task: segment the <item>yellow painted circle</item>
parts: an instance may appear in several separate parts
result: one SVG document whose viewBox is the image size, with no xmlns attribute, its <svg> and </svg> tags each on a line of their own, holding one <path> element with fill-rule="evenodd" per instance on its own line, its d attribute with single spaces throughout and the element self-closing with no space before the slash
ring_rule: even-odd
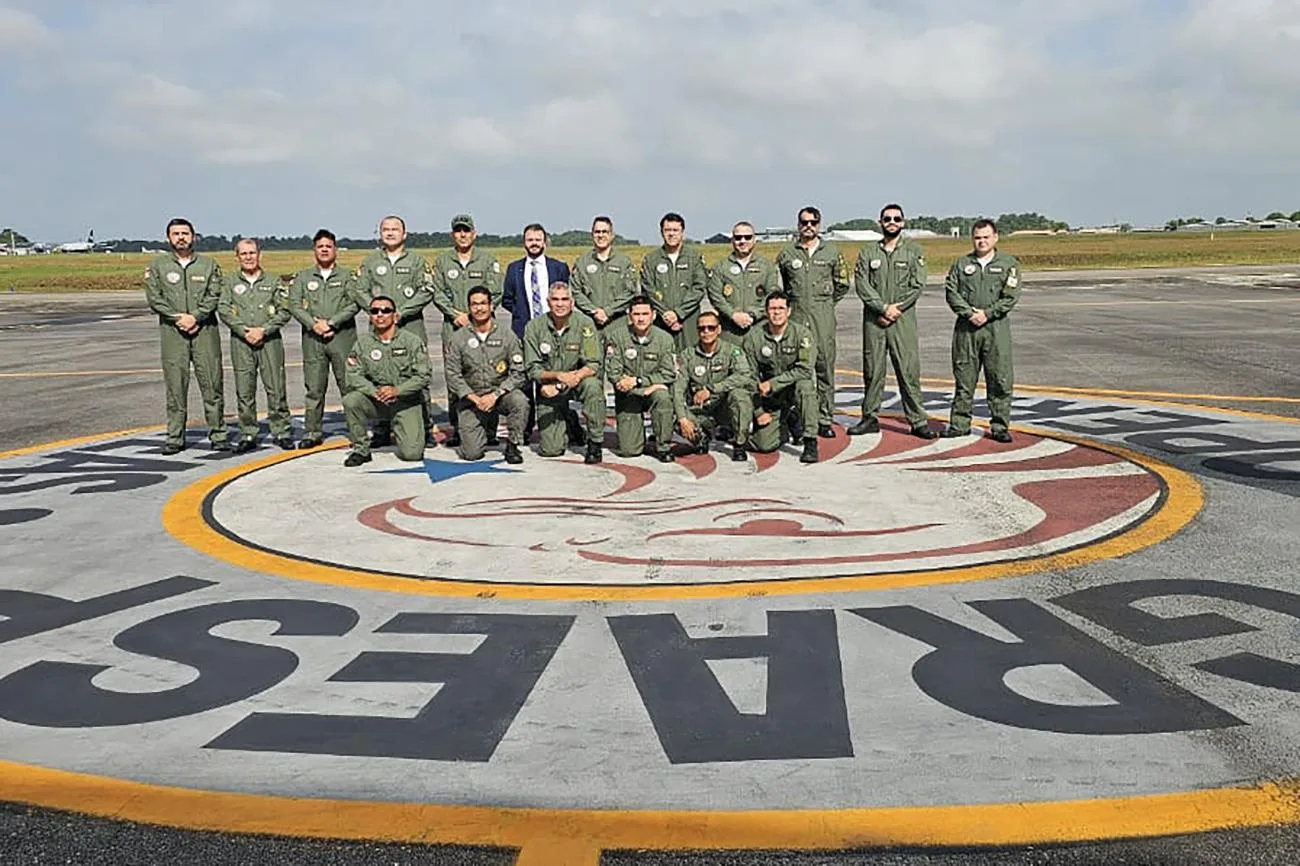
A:
<svg viewBox="0 0 1300 866">
<path fill-rule="evenodd" d="M 523 600 L 572 600 L 633 601 L 774 596 L 893 589 L 1023 576 L 1044 571 L 1069 569 L 1128 554 L 1161 542 L 1181 530 L 1200 510 L 1205 499 L 1199 483 L 1189 474 L 1131 450 L 1113 445 L 1031 428 L 1015 428 L 1021 431 L 1112 453 L 1151 472 L 1163 484 L 1163 499 L 1146 519 L 1116 534 L 1066 551 L 1012 561 L 942 569 L 865 575 L 662 586 L 613 586 L 525 584 L 399 576 L 304 560 L 242 543 L 213 528 L 204 517 L 205 503 L 227 484 L 247 473 L 298 457 L 294 454 L 280 454 L 218 472 L 181 490 L 165 504 L 162 519 L 167 533 L 205 555 L 257 572 L 365 590 L 452 597 L 505 598 Z"/>
</svg>

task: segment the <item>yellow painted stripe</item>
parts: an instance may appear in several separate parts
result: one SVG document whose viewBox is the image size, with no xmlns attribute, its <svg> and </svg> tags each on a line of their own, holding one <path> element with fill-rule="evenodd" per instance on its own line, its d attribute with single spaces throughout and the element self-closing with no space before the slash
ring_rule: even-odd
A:
<svg viewBox="0 0 1300 866">
<path fill-rule="evenodd" d="M 522 864 L 595 864 L 594 854 L 608 849 L 695 850 L 822 850 L 900 846 L 1010 846 L 1186 834 L 1227 829 L 1300 824 L 1300 779 L 1192 792 L 1090 800 L 828 810 L 738 811 L 563 810 L 295 798 L 208 791 L 148 784 L 0 761 L 0 799 L 121 820 L 199 830 L 303 837 L 521 848 Z M 541 859 L 550 852 L 569 859 Z"/>
<path fill-rule="evenodd" d="M 113 439 L 166 431 L 166 425 L 153 425 L 65 439 L 0 452 L 0 460 L 44 452 L 50 450 L 58 450 Z M 186 429 L 193 429 L 203 426 L 201 421 L 192 421 Z M 326 406 L 325 411 L 339 411 L 341 406 Z M 292 408 L 291 415 L 302 414 L 302 408 Z M 259 419 L 265 419 L 266 413 L 259 413 Z"/>
<path fill-rule="evenodd" d="M 828 592 L 868 591 L 1018 577 L 1049 570 L 1064 570 L 1126 555 L 1163 541 L 1182 529 L 1202 508 L 1205 494 L 1190 474 L 1123 447 L 1031 428 L 1012 427 L 1016 430 L 1106 451 L 1144 467 L 1161 478 L 1169 491 L 1164 506 L 1143 522 L 1115 536 L 1065 552 L 1012 561 L 950 569 L 821 578 L 659 586 L 604 586 L 537 584 L 427 579 L 370 573 L 333 565 L 310 562 L 244 545 L 215 530 L 203 517 L 202 504 L 211 491 L 252 471 L 306 455 L 287 452 L 229 468 L 202 479 L 176 493 L 163 507 L 162 522 L 166 531 L 181 542 L 206 555 L 253 571 L 362 590 L 445 597 L 506 598 L 524 600 L 583 600 L 634 601 L 779 596 Z M 346 442 L 326 447 L 341 448 Z"/>
</svg>

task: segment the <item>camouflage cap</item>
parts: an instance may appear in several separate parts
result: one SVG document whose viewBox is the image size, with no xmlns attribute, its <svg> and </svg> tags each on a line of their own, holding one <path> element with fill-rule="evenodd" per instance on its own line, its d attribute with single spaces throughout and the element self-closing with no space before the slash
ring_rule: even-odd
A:
<svg viewBox="0 0 1300 866">
<path fill-rule="evenodd" d="M 475 229 L 474 221 L 471 215 L 466 213 L 455 214 L 451 221 L 451 225 L 452 231 L 461 226 L 471 229 Z"/>
</svg>

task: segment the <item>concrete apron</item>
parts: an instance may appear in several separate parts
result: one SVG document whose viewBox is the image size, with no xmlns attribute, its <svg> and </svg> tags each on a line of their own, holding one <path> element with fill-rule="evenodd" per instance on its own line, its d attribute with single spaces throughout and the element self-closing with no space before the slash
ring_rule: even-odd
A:
<svg viewBox="0 0 1300 866">
<path fill-rule="evenodd" d="M 1011 445 L 979 436 L 921 441 L 890 415 L 878 435 L 822 440 L 822 463 L 803 467 L 794 446 L 735 465 L 723 449 L 664 465 L 649 457 L 583 466 L 580 453 L 508 467 L 496 454 L 471 465 L 438 448 L 412 466 L 381 450 L 372 464 L 345 470 L 340 449 L 224 456 L 197 447 L 163 458 L 156 429 L 0 454 L 0 798 L 140 820 L 222 830 L 522 847 L 537 862 L 587 862 L 603 848 L 831 848 L 895 845 L 1016 844 L 1171 833 L 1299 820 L 1300 727 L 1294 563 L 1300 560 L 1300 437 L 1289 419 L 1176 405 L 1037 394 L 1017 397 Z M 839 393 L 847 424 L 861 393 Z M 944 418 L 947 394 L 933 392 L 929 409 Z"/>
</svg>

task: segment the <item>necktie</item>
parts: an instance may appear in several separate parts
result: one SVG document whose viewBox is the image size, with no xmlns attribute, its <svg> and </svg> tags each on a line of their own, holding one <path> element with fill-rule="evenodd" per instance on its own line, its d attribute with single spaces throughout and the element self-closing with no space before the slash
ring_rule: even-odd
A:
<svg viewBox="0 0 1300 866">
<path fill-rule="evenodd" d="M 533 315 L 535 317 L 542 315 L 542 303 L 540 282 L 538 277 L 539 263 L 536 259 L 530 262 L 530 297 Z"/>
</svg>

